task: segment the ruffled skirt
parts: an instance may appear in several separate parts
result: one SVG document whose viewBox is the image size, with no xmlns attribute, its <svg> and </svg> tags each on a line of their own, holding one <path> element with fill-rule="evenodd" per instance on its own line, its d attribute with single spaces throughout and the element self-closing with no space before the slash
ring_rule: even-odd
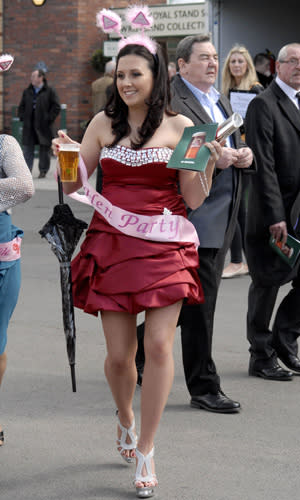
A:
<svg viewBox="0 0 300 500">
<path fill-rule="evenodd" d="M 193 243 L 173 242 L 154 242 L 125 235 L 111 226 L 99 215 L 95 213 L 79 253 L 72 261 L 73 300 L 75 306 L 90 314 L 97 315 L 100 310 L 117 311 L 126 311 L 132 314 L 136 314 L 147 309 L 167 306 L 185 298 L 191 304 L 204 302 L 203 292 L 197 271 L 199 264 L 197 251 Z"/>
</svg>

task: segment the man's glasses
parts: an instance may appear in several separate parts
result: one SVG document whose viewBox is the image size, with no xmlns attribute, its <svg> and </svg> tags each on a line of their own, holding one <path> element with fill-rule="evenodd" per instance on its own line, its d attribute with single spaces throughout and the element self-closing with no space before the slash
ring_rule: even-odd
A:
<svg viewBox="0 0 300 500">
<path fill-rule="evenodd" d="M 290 64 L 290 65 L 295 67 L 299 65 L 300 63 L 300 58 L 292 58 L 288 60 L 282 60 L 278 62 L 283 63 L 285 63 Z"/>
</svg>

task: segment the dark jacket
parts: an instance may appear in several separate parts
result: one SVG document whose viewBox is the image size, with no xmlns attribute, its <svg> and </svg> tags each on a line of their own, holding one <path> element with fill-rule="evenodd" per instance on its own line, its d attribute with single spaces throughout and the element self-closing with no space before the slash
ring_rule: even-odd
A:
<svg viewBox="0 0 300 500">
<path fill-rule="evenodd" d="M 298 265 L 293 270 L 269 247 L 269 226 L 284 220 L 287 224 L 288 232 L 292 235 L 300 237 L 300 232 L 299 228 L 295 231 L 293 227 L 300 213 L 300 112 L 289 98 L 273 80 L 266 90 L 255 98 L 249 105 L 246 117 L 246 141 L 255 153 L 258 167 L 257 175 L 252 178 L 249 198 L 246 234 L 246 245 L 247 259 L 253 281 L 262 286 L 280 285 L 291 280 L 297 273 Z M 294 218 L 291 223 L 291 214 Z"/>
<path fill-rule="evenodd" d="M 273 75 L 267 76 L 261 73 L 256 70 L 257 76 L 259 81 L 264 88 L 267 88 L 269 84 L 273 81 Z"/>
<path fill-rule="evenodd" d="M 228 169 L 220 170 L 214 178 L 209 197 L 204 202 L 198 209 L 189 212 L 189 218 L 196 228 L 200 241 L 200 246 L 206 248 L 219 248 L 229 245 L 233 236 L 241 193 L 241 179 L 242 171 L 233 167 L 229 167 Z M 211 119 L 194 95 L 188 88 L 178 74 L 174 78 L 171 85 L 172 97 L 172 109 L 188 117 L 197 125 L 203 123 L 212 123 Z M 227 117 L 232 115 L 232 110 L 228 99 L 222 94 L 219 101 L 220 106 Z M 244 147 L 245 145 L 241 140 L 239 130 L 233 134 L 233 141 L 236 148 Z M 248 169 L 242 170 L 247 173 L 255 171 L 254 164 Z"/>
<path fill-rule="evenodd" d="M 31 83 L 28 88 L 24 90 L 21 101 L 18 108 L 18 115 L 21 121 L 23 121 L 23 129 L 22 142 L 25 146 L 33 143 L 34 139 L 34 131 L 36 132 L 39 144 L 47 146 L 51 146 L 51 142 L 54 135 L 53 124 L 60 111 L 60 103 L 57 95 L 54 89 L 48 86 L 46 79 L 42 88 L 37 95 L 35 112 L 33 112 L 34 89 Z"/>
</svg>

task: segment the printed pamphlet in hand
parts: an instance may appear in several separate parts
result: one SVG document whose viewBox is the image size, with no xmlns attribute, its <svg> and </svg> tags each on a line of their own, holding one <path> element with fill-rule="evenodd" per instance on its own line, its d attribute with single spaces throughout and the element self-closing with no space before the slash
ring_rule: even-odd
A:
<svg viewBox="0 0 300 500">
<path fill-rule="evenodd" d="M 278 254 L 290 267 L 294 266 L 298 258 L 300 251 L 300 241 L 288 234 L 286 245 L 283 245 L 282 241 L 276 241 L 272 235 L 270 238 L 269 243 L 273 250 L 278 253 Z"/>
<path fill-rule="evenodd" d="M 182 136 L 169 161 L 167 165 L 168 168 L 179 169 L 184 169 L 198 171 L 205 171 L 209 157 L 211 153 L 207 147 L 203 147 L 204 142 L 209 142 L 215 139 L 218 126 L 217 122 L 208 124 L 203 124 L 196 126 L 185 128 Z"/>
</svg>

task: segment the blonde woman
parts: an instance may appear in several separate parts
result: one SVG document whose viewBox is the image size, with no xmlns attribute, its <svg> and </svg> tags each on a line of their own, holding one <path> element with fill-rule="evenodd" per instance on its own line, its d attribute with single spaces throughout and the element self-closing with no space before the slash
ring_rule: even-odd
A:
<svg viewBox="0 0 300 500">
<path fill-rule="evenodd" d="M 222 91 L 228 98 L 230 89 L 252 91 L 250 92 L 258 93 L 263 90 L 263 86 L 259 83 L 253 61 L 249 52 L 244 46 L 235 45 L 230 51 L 226 58 L 223 68 L 222 75 Z"/>
<path fill-rule="evenodd" d="M 257 94 L 264 90 L 263 86 L 259 83 L 255 68 L 251 56 L 246 48 L 240 45 L 235 45 L 230 51 L 226 58 L 223 68 L 222 75 L 222 91 L 228 98 L 231 90 L 241 90 L 250 91 Z M 223 271 L 222 278 L 231 278 L 243 275 L 248 274 L 248 268 L 247 264 L 243 262 L 244 236 L 246 213 L 246 192 L 248 185 L 247 181 L 243 175 L 242 190 L 243 188 L 236 229 L 232 242 L 230 251 L 231 253 L 231 260 L 229 264 Z"/>
</svg>

